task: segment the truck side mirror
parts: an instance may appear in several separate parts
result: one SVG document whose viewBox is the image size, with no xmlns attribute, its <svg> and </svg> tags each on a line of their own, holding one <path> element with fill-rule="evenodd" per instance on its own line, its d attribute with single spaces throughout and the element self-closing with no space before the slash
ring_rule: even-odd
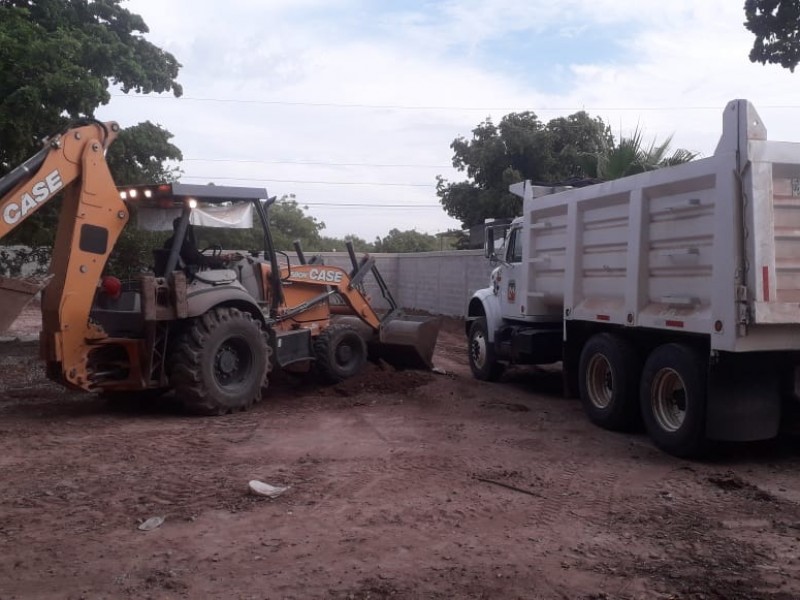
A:
<svg viewBox="0 0 800 600">
<path fill-rule="evenodd" d="M 494 241 L 494 228 L 490 226 L 486 228 L 485 241 L 485 257 L 491 259 L 495 258 Z"/>
</svg>

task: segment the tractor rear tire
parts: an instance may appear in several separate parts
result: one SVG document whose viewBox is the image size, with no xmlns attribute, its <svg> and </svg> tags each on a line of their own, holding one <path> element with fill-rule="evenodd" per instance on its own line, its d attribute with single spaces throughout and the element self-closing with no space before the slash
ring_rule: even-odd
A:
<svg viewBox="0 0 800 600">
<path fill-rule="evenodd" d="M 178 398 L 189 412 L 204 415 L 220 415 L 247 409 L 261 398 L 262 389 L 267 387 L 267 375 L 270 370 L 272 352 L 259 321 L 253 319 L 250 314 L 234 308 L 216 308 L 195 319 L 178 340 L 173 355 L 173 365 L 170 376 L 170 382 Z"/>
<path fill-rule="evenodd" d="M 358 373 L 365 364 L 367 357 L 367 344 L 355 328 L 345 325 L 330 325 L 325 331 L 318 336 L 314 342 L 315 366 L 316 371 L 322 380 L 328 383 L 338 383 Z"/>
</svg>

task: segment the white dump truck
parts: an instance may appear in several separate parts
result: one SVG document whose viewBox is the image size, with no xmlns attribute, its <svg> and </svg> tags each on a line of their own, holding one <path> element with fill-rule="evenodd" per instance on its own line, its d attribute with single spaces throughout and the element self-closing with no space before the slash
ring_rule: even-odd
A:
<svg viewBox="0 0 800 600">
<path fill-rule="evenodd" d="M 510 186 L 513 193 L 523 198 L 523 215 L 511 223 L 501 249 L 496 251 L 491 228 L 487 229 L 487 256 L 497 264 L 491 275 L 491 287 L 477 291 L 469 301 L 467 327 L 471 370 L 479 380 L 497 380 L 506 364 L 544 364 L 562 361 L 567 388 L 578 391 L 590 421 L 608 429 L 625 430 L 642 422 L 656 445 L 673 455 L 692 456 L 702 452 L 708 440 L 750 441 L 774 437 L 800 406 L 800 229 L 800 143 L 768 141 L 767 131 L 753 106 L 746 100 L 734 100 L 724 109 L 722 136 L 712 157 L 581 188 L 551 189 L 524 182 Z"/>
</svg>

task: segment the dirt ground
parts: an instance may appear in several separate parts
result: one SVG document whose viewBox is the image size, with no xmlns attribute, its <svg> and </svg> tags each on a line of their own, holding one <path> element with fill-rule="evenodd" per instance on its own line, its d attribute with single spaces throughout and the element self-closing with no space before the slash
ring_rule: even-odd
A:
<svg viewBox="0 0 800 600">
<path fill-rule="evenodd" d="M 562 399 L 558 372 L 528 368 L 510 371 L 499 384 L 483 384 L 472 379 L 467 365 L 462 325 L 447 320 L 434 360 L 447 374 L 395 371 L 370 364 L 363 374 L 339 386 L 320 387 L 304 376 L 273 381 L 267 398 L 249 412 L 218 418 L 188 417 L 166 403 L 115 406 L 93 396 L 67 392 L 45 380 L 34 343 L 0 343 L 0 599 L 156 598 L 423 599 L 479 598 L 650 599 L 791 599 L 800 597 L 800 449 L 797 438 L 723 448 L 705 462 L 685 462 L 659 453 L 642 434 L 612 434 L 589 425 L 576 400 Z M 290 488 L 275 500 L 248 494 L 251 479 Z M 161 527 L 141 532 L 138 525 L 154 516 L 165 517 Z M 22 334 L 36 319 L 29 316 L 15 331 Z"/>
</svg>

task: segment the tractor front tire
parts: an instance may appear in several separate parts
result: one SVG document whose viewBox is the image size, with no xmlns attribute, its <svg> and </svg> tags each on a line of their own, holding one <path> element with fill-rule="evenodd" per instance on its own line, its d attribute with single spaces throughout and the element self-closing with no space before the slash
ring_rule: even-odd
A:
<svg viewBox="0 0 800 600">
<path fill-rule="evenodd" d="M 247 409 L 261 398 L 262 388 L 267 387 L 267 375 L 270 369 L 272 352 L 260 323 L 249 314 L 234 308 L 216 308 L 195 319 L 178 340 L 173 355 L 173 365 L 170 376 L 170 383 L 175 390 L 176 396 L 190 412 L 205 415 L 220 415 Z"/>
<path fill-rule="evenodd" d="M 317 373 L 326 383 L 338 383 L 358 373 L 365 364 L 367 357 L 367 348 L 366 343 L 359 333 L 352 327 L 340 324 L 330 326 L 314 340 L 315 368 Z"/>
</svg>

